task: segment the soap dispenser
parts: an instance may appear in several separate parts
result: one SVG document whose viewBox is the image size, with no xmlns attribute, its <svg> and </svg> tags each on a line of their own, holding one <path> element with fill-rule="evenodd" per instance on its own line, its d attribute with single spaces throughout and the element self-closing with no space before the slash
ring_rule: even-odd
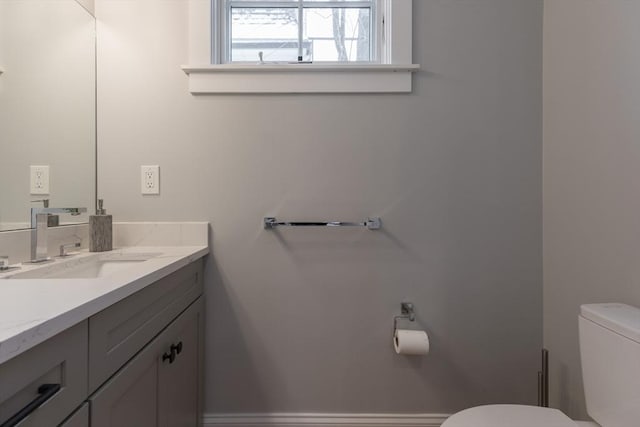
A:
<svg viewBox="0 0 640 427">
<path fill-rule="evenodd" d="M 90 215 L 89 220 L 89 248 L 90 252 L 101 252 L 113 250 L 112 239 L 112 215 L 107 215 L 106 211 L 103 207 L 103 199 L 98 199 L 98 207 L 95 215 Z"/>
</svg>

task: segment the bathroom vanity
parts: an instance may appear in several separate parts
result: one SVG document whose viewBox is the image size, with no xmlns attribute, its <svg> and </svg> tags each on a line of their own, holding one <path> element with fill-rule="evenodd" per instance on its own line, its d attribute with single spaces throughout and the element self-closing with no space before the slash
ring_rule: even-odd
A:
<svg viewBox="0 0 640 427">
<path fill-rule="evenodd" d="M 0 271 L 0 427 L 167 426 L 186 427 L 200 424 L 202 329 L 203 258 L 208 252 L 206 223 L 121 223 L 113 227 L 120 241 L 113 244 L 123 249 L 101 254 L 82 253 L 48 262 L 48 258 L 65 254 L 66 248 L 87 248 L 89 239 L 86 213 L 96 205 L 96 26 L 93 0 L 21 0 L 0 3 L 0 172 L 0 181 L 7 184 L 0 196 L 0 270 L 23 261 L 44 261 L 38 265 L 23 264 L 11 272 Z M 62 212 L 72 213 L 61 218 L 56 215 Z"/>
<path fill-rule="evenodd" d="M 208 252 L 207 246 L 134 247 L 101 254 L 81 254 L 72 262 L 60 262 L 58 269 L 47 266 L 14 274 L 8 278 L 0 278 L 0 426 L 126 427 L 169 426 L 183 427 L 200 425 L 202 392 L 203 258 Z M 94 258 L 105 264 L 114 259 L 118 260 L 118 267 L 101 274 L 98 270 L 85 269 L 87 264 L 96 262 Z"/>
<path fill-rule="evenodd" d="M 181 427 L 200 425 L 201 398 L 203 258 L 208 252 L 208 223 L 114 223 L 114 246 L 124 249 L 98 254 L 83 253 L 46 262 L 70 248 L 88 248 L 89 237 L 86 214 L 96 205 L 96 26 L 93 0 L 21 0 L 0 3 L 0 164 L 0 181 L 8 184 L 0 196 L 0 270 L 27 260 L 43 262 L 37 265 L 24 264 L 10 272 L 0 271 L 0 427 L 172 426 Z"/>
</svg>

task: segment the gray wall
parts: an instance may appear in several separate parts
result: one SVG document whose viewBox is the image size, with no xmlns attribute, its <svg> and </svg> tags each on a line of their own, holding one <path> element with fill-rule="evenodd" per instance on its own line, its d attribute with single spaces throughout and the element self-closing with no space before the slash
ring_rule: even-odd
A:
<svg viewBox="0 0 640 427">
<path fill-rule="evenodd" d="M 585 416 L 579 356 L 577 318 L 580 304 L 617 301 L 640 306 L 639 276 L 640 231 L 640 119 L 640 57 L 638 53 L 640 2 L 623 0 L 564 0 L 545 2 L 544 101 L 544 340 L 551 353 L 552 403 L 576 417 Z"/>
<path fill-rule="evenodd" d="M 535 402 L 539 349 L 542 341 L 541 192 L 541 110 L 542 0 L 435 0 L 414 2 L 414 61 L 423 65 L 411 95 L 271 96 L 191 96 L 187 90 L 187 78 L 178 66 L 187 62 L 187 1 L 96 1 L 99 30 L 99 191 L 117 220 L 210 220 L 213 255 L 207 266 L 207 335 L 206 412 L 452 412 L 471 405 L 492 402 Z M 396 356 L 391 347 L 391 320 L 403 298 L 415 302 L 420 324 L 430 332 L 433 353 L 425 360 Z M 301 230 L 263 231 L 260 222 L 266 214 L 290 219 L 383 217 L 385 231 L 347 230 Z M 161 197 L 142 197 L 139 193 L 139 165 L 161 164 Z"/>
</svg>

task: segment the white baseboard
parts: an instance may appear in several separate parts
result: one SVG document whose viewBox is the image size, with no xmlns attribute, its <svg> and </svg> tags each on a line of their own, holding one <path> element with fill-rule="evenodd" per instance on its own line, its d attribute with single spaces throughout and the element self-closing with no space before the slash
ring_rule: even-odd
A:
<svg viewBox="0 0 640 427">
<path fill-rule="evenodd" d="M 449 415 L 442 414 L 319 414 L 275 413 L 273 414 L 205 414 L 204 418 L 203 427 L 353 427 L 440 427 Z"/>
</svg>

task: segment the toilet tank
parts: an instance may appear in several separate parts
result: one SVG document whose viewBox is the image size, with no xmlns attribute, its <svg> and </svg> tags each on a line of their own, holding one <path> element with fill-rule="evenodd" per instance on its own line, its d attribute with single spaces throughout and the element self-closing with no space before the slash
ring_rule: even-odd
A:
<svg viewBox="0 0 640 427">
<path fill-rule="evenodd" d="M 612 303 L 610 304 L 591 304 L 581 306 L 579 321 L 579 334 L 582 369 L 587 410 L 590 416 L 603 427 L 627 427 L 640 425 L 640 309 L 623 304 Z"/>
</svg>

